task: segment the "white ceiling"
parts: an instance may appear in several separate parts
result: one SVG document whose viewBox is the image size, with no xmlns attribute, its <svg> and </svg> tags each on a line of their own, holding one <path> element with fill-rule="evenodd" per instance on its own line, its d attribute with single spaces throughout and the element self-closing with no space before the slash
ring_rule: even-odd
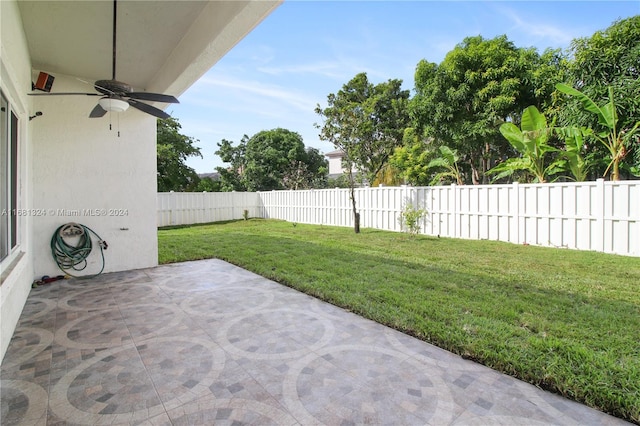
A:
<svg viewBox="0 0 640 426">
<path fill-rule="evenodd" d="M 117 19 L 116 78 L 133 86 L 134 90 L 143 91 L 165 92 L 178 96 L 191 85 L 282 1 L 250 1 L 119 0 L 117 4 Z M 94 0 L 76 1 L 46 1 L 20 0 L 18 2 L 34 70 L 65 74 L 92 81 L 112 78 L 112 53 L 113 1 Z"/>
</svg>

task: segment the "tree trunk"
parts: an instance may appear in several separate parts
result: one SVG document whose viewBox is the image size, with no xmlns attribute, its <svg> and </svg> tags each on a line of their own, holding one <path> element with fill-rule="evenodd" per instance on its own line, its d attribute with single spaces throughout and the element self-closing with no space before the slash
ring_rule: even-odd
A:
<svg viewBox="0 0 640 426">
<path fill-rule="evenodd" d="M 354 177 L 352 171 L 352 164 L 349 164 L 348 174 L 350 186 L 350 196 L 352 203 L 352 209 L 354 217 L 354 231 L 356 234 L 360 233 L 360 214 L 357 212 L 355 196 L 355 182 Z"/>
<path fill-rule="evenodd" d="M 618 181 L 620 180 L 619 167 L 619 161 L 617 158 L 613 160 L 611 179 L 614 181 Z"/>
<path fill-rule="evenodd" d="M 488 184 L 489 182 L 487 174 L 487 172 L 490 168 L 490 145 L 487 141 L 485 144 L 484 151 L 482 157 L 482 183 L 484 184 Z"/>
<path fill-rule="evenodd" d="M 352 185 L 350 189 L 351 193 L 352 208 L 354 217 L 354 230 L 355 234 L 360 233 L 360 215 L 357 211 L 356 207 L 355 194 L 354 186 Z"/>
<path fill-rule="evenodd" d="M 473 161 L 474 160 L 469 160 L 469 162 L 471 169 L 471 173 L 472 181 L 473 185 L 477 185 L 480 184 L 479 179 L 479 175 L 478 170 Z"/>
</svg>

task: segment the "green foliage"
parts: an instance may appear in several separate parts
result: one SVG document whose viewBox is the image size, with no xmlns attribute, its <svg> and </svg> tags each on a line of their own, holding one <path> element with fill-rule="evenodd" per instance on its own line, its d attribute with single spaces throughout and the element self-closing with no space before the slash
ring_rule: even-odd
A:
<svg viewBox="0 0 640 426">
<path fill-rule="evenodd" d="M 401 90 L 402 80 L 395 79 L 375 85 L 369 82 L 366 73 L 359 73 L 336 94 L 329 94 L 327 98 L 328 107 L 322 109 L 319 104 L 314 111 L 324 119 L 323 125 L 315 124 L 320 130 L 320 138 L 333 144 L 335 148 L 344 151 L 343 163 L 350 189 L 355 233 L 359 233 L 360 227 L 354 191 L 357 176 L 364 179 L 368 184 L 372 184 L 387 164 L 394 149 L 401 144 L 404 131 L 409 121 L 407 110 L 409 91 Z M 354 167 L 358 173 L 354 173 Z"/>
<path fill-rule="evenodd" d="M 221 176 L 221 185 L 224 190 L 249 191 L 260 191 L 290 189 L 319 188 L 326 186 L 326 182 L 328 170 L 328 161 L 314 148 L 305 148 L 302 138 L 298 133 L 280 128 L 259 132 L 250 138 L 246 134 L 237 146 L 227 140 L 222 140 L 218 145 L 219 149 L 215 152 L 225 162 L 230 164 L 228 168 L 220 167 L 216 168 Z"/>
<path fill-rule="evenodd" d="M 200 179 L 194 190 L 196 192 L 222 192 L 222 187 L 220 181 L 217 181 L 209 177 L 205 177 Z"/>
<path fill-rule="evenodd" d="M 376 321 L 521 379 L 635 423 L 640 422 L 640 359 L 638 351 L 640 292 L 640 259 L 586 251 L 546 248 L 488 241 L 463 240 L 422 236 L 407 238 L 396 233 L 365 229 L 359 236 L 345 228 L 284 222 L 252 219 L 210 225 L 158 230 L 159 263 L 215 257 L 225 260 Z"/>
<path fill-rule="evenodd" d="M 382 185 L 383 186 L 396 186 L 401 185 L 405 183 L 402 174 L 392 163 L 390 158 L 389 162 L 380 170 L 376 178 L 373 182 L 371 186 L 374 187 Z"/>
<path fill-rule="evenodd" d="M 599 106 L 587 95 L 563 83 L 558 83 L 556 86 L 559 91 L 570 95 L 579 100 L 584 110 L 589 112 L 597 117 L 599 127 L 606 130 L 598 132 L 588 129 L 586 134 L 592 137 L 606 147 L 610 155 L 610 161 L 604 173 L 605 178 L 610 169 L 612 180 L 620 180 L 620 165 L 628 153 L 633 141 L 638 141 L 637 135 L 640 125 L 640 121 L 636 122 L 627 128 L 619 126 L 620 122 L 614 97 L 613 87 L 608 86 L 608 101 L 604 104 Z"/>
<path fill-rule="evenodd" d="M 519 112 L 529 105 L 550 105 L 553 88 L 549 79 L 562 72 L 556 66 L 563 63 L 557 52 L 550 51 L 540 56 L 535 49 L 516 48 L 504 35 L 488 40 L 479 36 L 467 38 L 448 53 L 440 65 L 423 61 L 419 62 L 415 75 L 415 95 L 410 104 L 412 123 L 417 132 L 436 146 L 445 145 L 457 151 L 462 165 L 470 170 L 460 173 L 470 178 L 473 183 L 488 183 L 485 173 L 496 158 L 506 158 L 510 151 L 509 144 L 500 136 L 498 128 L 501 123 L 510 121 L 517 123 Z"/>
<path fill-rule="evenodd" d="M 249 137 L 244 135 L 239 144 L 235 147 L 232 141 L 224 139 L 218 143 L 218 150 L 214 153 L 219 156 L 224 163 L 229 163 L 229 167 L 217 167 L 216 170 L 220 175 L 220 180 L 221 190 L 226 192 L 235 191 L 246 191 L 247 189 L 240 173 L 246 168 L 246 160 L 245 156 L 246 146 Z"/>
<path fill-rule="evenodd" d="M 348 177 L 344 174 L 341 175 L 334 178 L 329 178 L 326 187 L 329 188 L 349 188 L 350 186 L 348 179 Z"/>
<path fill-rule="evenodd" d="M 452 179 L 457 185 L 463 185 L 464 183 L 458 164 L 460 158 L 458 155 L 457 150 L 453 150 L 445 145 L 440 145 L 439 149 L 441 156 L 433 159 L 427 164 L 427 169 L 437 168 L 441 169 L 444 168 L 445 170 L 437 173 L 432 179 L 431 184 L 433 185 L 441 183 L 445 180 Z"/>
<path fill-rule="evenodd" d="M 396 148 L 389 161 L 399 172 L 407 183 L 418 186 L 427 185 L 433 180 L 433 172 L 427 166 L 433 153 L 430 149 L 430 142 L 420 137 L 413 128 L 407 128 L 404 134 L 402 146 Z"/>
<path fill-rule="evenodd" d="M 338 94 L 329 94 L 327 98 L 328 106 L 323 109 L 318 105 L 314 111 L 324 119 L 323 125 L 315 124 L 320 130 L 320 138 L 333 144 L 336 149 L 341 149 L 345 154 L 345 169 L 350 170 L 353 166 L 362 173 L 368 184 L 373 183 L 381 170 L 385 167 L 395 147 L 400 146 L 403 133 L 409 122 L 407 107 L 409 91 L 401 89 L 402 81 L 396 79 L 375 85 L 369 82 L 366 73 L 360 73 L 342 87 Z"/>
<path fill-rule="evenodd" d="M 494 181 L 511 175 L 518 170 L 526 171 L 534 178 L 534 182 L 546 183 L 548 176 L 561 170 L 559 162 L 555 161 L 546 166 L 547 154 L 558 151 L 547 143 L 552 132 L 552 128 L 548 127 L 546 117 L 534 106 L 529 106 L 523 111 L 521 119 L 521 129 L 512 123 L 503 123 L 500 127 L 500 132 L 520 155 L 520 157 L 510 158 L 497 165 L 487 173 L 496 175 Z"/>
<path fill-rule="evenodd" d="M 547 118 L 551 122 L 557 122 L 560 113 L 563 107 L 562 97 L 556 91 L 555 84 L 559 81 L 565 81 L 568 77 L 569 67 L 571 63 L 568 54 L 559 49 L 547 49 L 541 54 L 539 59 L 532 70 L 532 81 L 534 92 L 535 105 Z"/>
<path fill-rule="evenodd" d="M 640 119 L 640 48 L 640 14 L 632 17 L 617 21 L 603 31 L 598 31 L 591 36 L 573 40 L 570 53 L 573 59 L 570 63 L 569 75 L 564 79 L 556 80 L 567 82 L 600 105 L 609 100 L 609 88 L 613 88 L 616 98 L 618 120 L 620 129 L 631 129 Z M 562 111 L 562 121 L 563 125 L 592 128 L 596 133 L 600 132 L 597 116 L 582 108 L 578 98 L 569 99 Z M 630 152 L 624 162 L 640 170 L 640 144 L 636 138 L 636 143 L 626 147 Z M 589 150 L 598 150 L 600 145 L 594 144 Z M 603 157 L 608 155 L 608 147 L 604 149 Z"/>
<path fill-rule="evenodd" d="M 286 188 L 283 181 L 285 175 L 303 159 L 305 151 L 302 137 L 297 133 L 284 129 L 275 129 L 257 133 L 248 140 L 245 155 L 246 167 L 243 172 L 243 178 L 248 191 L 278 190 Z"/>
<path fill-rule="evenodd" d="M 158 192 L 179 191 L 189 191 L 194 189 L 199 182 L 199 178 L 194 170 L 185 164 L 186 159 L 191 156 L 202 156 L 199 148 L 195 146 L 198 140 L 180 133 L 181 126 L 177 118 L 169 117 L 168 119 L 157 119 L 157 188 Z"/>
<path fill-rule="evenodd" d="M 561 137 L 565 142 L 565 149 L 561 153 L 561 158 L 559 159 L 560 167 L 564 170 L 569 170 L 575 181 L 579 182 L 587 180 L 589 170 L 594 166 L 593 155 L 589 155 L 585 156 L 585 138 L 589 133 L 587 129 L 574 127 L 556 128 L 555 133 Z"/>
<path fill-rule="evenodd" d="M 282 183 L 285 188 L 294 190 L 316 188 L 325 188 L 328 181 L 328 162 L 324 156 L 316 148 L 308 147 L 302 159 L 296 160 L 292 160 L 289 167 L 283 174 Z"/>
<path fill-rule="evenodd" d="M 421 228 L 423 219 L 427 216 L 427 209 L 418 209 L 414 207 L 413 203 L 407 202 L 404 207 L 398 219 L 403 230 L 407 233 L 412 237 L 420 233 Z"/>
</svg>

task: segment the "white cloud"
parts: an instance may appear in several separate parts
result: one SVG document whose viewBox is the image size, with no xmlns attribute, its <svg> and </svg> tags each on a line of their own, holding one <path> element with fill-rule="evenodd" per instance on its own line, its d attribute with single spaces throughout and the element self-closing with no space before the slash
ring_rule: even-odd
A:
<svg viewBox="0 0 640 426">
<path fill-rule="evenodd" d="M 508 8 L 503 8 L 499 11 L 513 23 L 512 29 L 518 30 L 533 38 L 547 40 L 551 46 L 566 46 L 573 40 L 574 35 L 561 28 L 539 21 L 533 20 L 529 17 L 526 19 L 521 18 L 516 12 Z"/>
<path fill-rule="evenodd" d="M 259 67 L 258 71 L 271 75 L 294 74 L 314 74 L 329 78 L 340 79 L 344 78 L 344 72 L 343 68 L 339 62 L 322 61 L 314 63 L 298 64 L 283 66 Z"/>
<path fill-rule="evenodd" d="M 239 94 L 246 93 L 263 100 L 271 100 L 286 104 L 296 109 L 307 112 L 314 109 L 316 102 L 304 94 L 299 92 L 285 89 L 280 86 L 263 83 L 253 80 L 241 80 L 233 77 L 223 76 L 205 76 L 198 82 L 204 85 L 220 87 L 230 89 Z"/>
</svg>

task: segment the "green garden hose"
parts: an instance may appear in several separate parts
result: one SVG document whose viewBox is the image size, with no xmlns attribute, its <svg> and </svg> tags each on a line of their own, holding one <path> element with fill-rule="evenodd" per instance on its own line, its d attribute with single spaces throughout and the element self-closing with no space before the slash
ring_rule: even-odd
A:
<svg viewBox="0 0 640 426">
<path fill-rule="evenodd" d="M 84 225 L 76 223 L 68 223 L 57 228 L 52 237 L 50 245 L 53 257 L 59 268 L 69 276 L 77 278 L 91 278 L 100 275 L 103 271 L 105 266 L 104 251 L 108 246 L 106 242 L 94 231 Z M 87 259 L 93 248 L 90 234 L 93 234 L 98 240 L 102 261 L 102 267 L 98 273 L 92 275 L 79 277 L 69 273 L 68 270 L 81 271 L 87 267 Z M 69 244 L 65 238 L 78 237 L 78 241 L 75 245 Z"/>
</svg>

